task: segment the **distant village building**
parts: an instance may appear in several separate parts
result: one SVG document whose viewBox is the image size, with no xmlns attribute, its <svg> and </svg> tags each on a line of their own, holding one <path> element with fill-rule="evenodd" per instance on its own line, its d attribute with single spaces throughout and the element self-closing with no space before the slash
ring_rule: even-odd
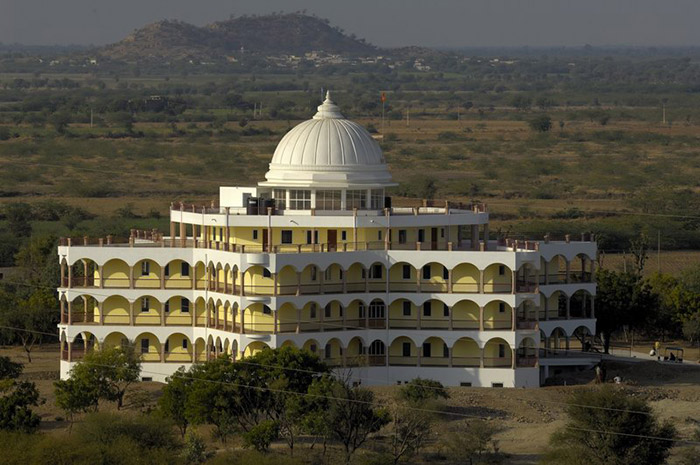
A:
<svg viewBox="0 0 700 465">
<path fill-rule="evenodd" d="M 265 180 L 253 187 L 221 187 L 218 205 L 171 205 L 169 236 L 153 231 L 132 231 L 130 239 L 63 239 L 57 253 L 61 266 L 60 304 L 61 377 L 66 378 L 72 365 L 96 348 L 131 344 L 142 354 L 143 377 L 163 381 L 178 368 L 222 356 L 240 359 L 270 348 L 292 345 L 316 354 L 328 364 L 361 384 L 397 384 L 419 377 L 435 379 L 450 386 L 538 387 L 550 368 L 591 364 L 586 353 L 566 351 L 574 341 L 580 348 L 595 329 L 594 293 L 595 241 L 557 241 L 491 240 L 487 206 L 425 201 L 409 206 L 395 206 L 385 189 L 395 186 L 380 147 L 360 124 L 345 119 L 328 95 L 313 118 L 298 125 L 283 137 L 273 155 Z"/>
</svg>

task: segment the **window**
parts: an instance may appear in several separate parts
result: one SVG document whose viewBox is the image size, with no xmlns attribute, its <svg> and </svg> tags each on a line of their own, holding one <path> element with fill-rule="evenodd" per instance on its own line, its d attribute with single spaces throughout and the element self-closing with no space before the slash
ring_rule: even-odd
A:
<svg viewBox="0 0 700 465">
<path fill-rule="evenodd" d="M 332 313 L 332 307 L 330 303 L 329 303 L 325 306 L 324 313 L 324 317 L 326 318 L 330 318 Z"/>
<path fill-rule="evenodd" d="M 258 231 L 259 230 L 256 229 L 252 230 L 252 238 L 253 240 L 257 240 L 258 238 Z"/>
<path fill-rule="evenodd" d="M 445 358 L 449 358 L 449 349 L 447 345 L 445 344 L 443 344 L 443 357 Z"/>
<path fill-rule="evenodd" d="M 492 388 L 503 388 L 504 386 L 504 384 L 502 383 L 492 383 Z"/>
<path fill-rule="evenodd" d="M 317 347 L 316 345 L 312 343 L 310 346 L 310 352 L 315 353 L 317 352 Z"/>
<path fill-rule="evenodd" d="M 273 196 L 276 210 L 284 210 L 286 206 L 286 190 L 282 189 L 273 189 Z"/>
<path fill-rule="evenodd" d="M 385 353 L 385 346 L 383 342 L 379 340 L 375 340 L 370 344 L 369 349 L 369 354 L 372 355 L 384 355 Z"/>
<path fill-rule="evenodd" d="M 347 231 L 343 230 L 341 232 L 341 239 L 342 241 L 346 241 L 347 239 Z"/>
<path fill-rule="evenodd" d="M 463 387 L 471 387 L 472 385 L 472 383 L 470 382 L 460 382 L 460 386 Z"/>
<path fill-rule="evenodd" d="M 308 230 L 306 233 L 307 237 L 307 244 L 318 244 L 319 242 L 319 233 L 317 230 L 315 231 Z"/>
<path fill-rule="evenodd" d="M 423 305 L 423 315 L 429 317 L 431 316 L 432 312 L 432 308 L 431 301 L 426 301 Z"/>
<path fill-rule="evenodd" d="M 342 318 L 343 316 L 343 306 L 341 305 L 339 305 L 339 317 Z"/>
<path fill-rule="evenodd" d="M 316 304 L 314 303 L 313 302 L 310 306 L 310 317 L 311 319 L 315 319 L 316 317 Z"/>
<path fill-rule="evenodd" d="M 266 278 L 271 278 L 271 273 L 267 268 L 263 268 L 263 277 Z"/>
<path fill-rule="evenodd" d="M 411 316 L 411 302 L 409 301 L 403 301 L 403 316 Z"/>
<path fill-rule="evenodd" d="M 369 318 L 376 319 L 380 319 L 384 318 L 385 314 L 385 306 L 383 302 L 379 300 L 375 300 L 370 303 L 369 310 Z"/>
<path fill-rule="evenodd" d="M 422 355 L 424 356 L 422 357 L 430 357 L 432 356 L 431 351 L 431 343 L 427 342 L 425 342 L 422 347 L 423 351 Z"/>
<path fill-rule="evenodd" d="M 366 210 L 366 191 L 360 190 L 347 190 L 346 193 L 346 209 L 349 210 L 356 208 L 359 210 Z"/>
<path fill-rule="evenodd" d="M 265 305 L 263 305 L 263 314 L 267 315 L 271 315 L 272 313 L 272 312 L 269 306 Z"/>
<path fill-rule="evenodd" d="M 423 279 L 425 280 L 429 280 L 431 277 L 431 267 L 429 264 L 423 266 L 422 271 Z"/>
<path fill-rule="evenodd" d="M 447 304 L 443 304 L 443 316 L 445 317 L 449 317 L 450 315 L 450 309 L 448 305 Z"/>
<path fill-rule="evenodd" d="M 499 304 L 499 313 L 505 313 L 505 303 L 501 302 Z"/>
<path fill-rule="evenodd" d="M 341 191 L 333 190 L 316 190 L 316 210 L 341 210 Z"/>
<path fill-rule="evenodd" d="M 384 191 L 381 189 L 371 189 L 371 195 L 370 208 L 376 210 L 384 208 Z"/>
<path fill-rule="evenodd" d="M 310 269 L 310 277 L 311 281 L 316 281 L 317 279 L 317 267 L 314 265 L 312 265 Z"/>
<path fill-rule="evenodd" d="M 188 348 L 188 340 L 184 338 L 183 337 L 182 344 L 182 349 L 187 350 Z"/>
<path fill-rule="evenodd" d="M 184 313 L 189 313 L 189 307 L 190 303 L 188 299 L 184 298 L 182 298 L 181 301 L 181 312 Z"/>
<path fill-rule="evenodd" d="M 503 265 L 499 265 L 499 275 L 503 276 L 504 274 L 505 276 L 505 266 Z"/>
<path fill-rule="evenodd" d="M 418 232 L 418 242 L 425 242 L 425 230 L 421 229 L 419 229 Z"/>
<path fill-rule="evenodd" d="M 403 229 L 402 229 L 398 231 L 398 236 L 399 244 L 406 244 L 407 240 L 407 230 Z"/>
<path fill-rule="evenodd" d="M 331 346 L 330 344 L 326 344 L 324 354 L 324 358 L 328 359 L 331 358 Z"/>
<path fill-rule="evenodd" d="M 402 356 L 406 357 L 410 357 L 411 355 L 411 343 L 409 342 L 403 342 L 402 347 Z"/>
<path fill-rule="evenodd" d="M 381 279 L 382 277 L 382 265 L 380 264 L 374 264 L 370 269 L 370 279 Z"/>
<path fill-rule="evenodd" d="M 147 297 L 143 297 L 141 300 L 141 312 L 148 312 L 149 310 L 149 298 Z"/>
<path fill-rule="evenodd" d="M 184 276 L 189 276 L 190 274 L 190 268 L 188 263 L 184 262 L 182 262 L 181 267 L 181 275 Z"/>
<path fill-rule="evenodd" d="M 166 300 L 163 305 L 163 309 L 164 313 L 169 313 L 170 309 L 169 300 Z"/>
<path fill-rule="evenodd" d="M 166 266 L 165 264 L 164 271 L 164 276 L 168 277 L 170 273 L 169 272 L 169 264 L 167 264 Z"/>
<path fill-rule="evenodd" d="M 382 230 L 378 230 L 378 236 L 377 234 L 378 239 L 376 240 L 381 241 L 383 239 L 382 232 Z"/>
<path fill-rule="evenodd" d="M 292 230 L 282 230 L 281 233 L 281 243 L 284 244 L 292 244 L 293 240 L 293 234 Z"/>
<path fill-rule="evenodd" d="M 141 340 L 141 353 L 144 354 L 148 353 L 150 344 L 148 338 L 144 338 L 142 339 Z"/>
<path fill-rule="evenodd" d="M 365 307 L 363 303 L 361 301 L 358 305 L 359 318 L 364 318 L 365 316 Z"/>
<path fill-rule="evenodd" d="M 143 261 L 141 264 L 141 275 L 144 276 L 148 276 L 150 273 L 150 263 L 147 261 Z"/>
<path fill-rule="evenodd" d="M 311 210 L 311 190 L 290 190 L 289 193 L 290 194 L 289 207 L 290 210 Z"/>
<path fill-rule="evenodd" d="M 443 267 L 443 278 L 444 280 L 448 280 L 449 278 L 449 270 L 445 267 Z"/>
<path fill-rule="evenodd" d="M 164 347 L 164 350 L 167 354 L 170 350 L 169 345 L 169 340 L 166 340 Z"/>
<path fill-rule="evenodd" d="M 343 281 L 343 269 L 341 268 L 339 268 L 339 280 Z"/>
<path fill-rule="evenodd" d="M 218 228 L 219 234 L 219 241 L 223 241 L 223 234 L 224 228 Z"/>
<path fill-rule="evenodd" d="M 441 238 L 444 238 L 445 236 L 445 228 L 441 228 L 440 230 Z"/>
<path fill-rule="evenodd" d="M 499 344 L 498 347 L 498 357 L 501 358 L 505 357 L 505 345 L 503 344 Z"/>
<path fill-rule="evenodd" d="M 324 275 L 324 279 L 327 281 L 331 281 L 332 279 L 332 269 L 330 266 L 325 270 Z"/>
<path fill-rule="evenodd" d="M 403 279 L 410 279 L 411 277 L 411 266 L 406 264 L 404 264 L 402 268 L 402 275 Z"/>
</svg>

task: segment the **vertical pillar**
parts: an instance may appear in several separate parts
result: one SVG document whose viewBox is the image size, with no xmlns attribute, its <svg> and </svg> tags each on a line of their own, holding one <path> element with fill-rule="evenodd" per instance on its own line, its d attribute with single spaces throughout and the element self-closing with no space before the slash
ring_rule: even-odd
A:
<svg viewBox="0 0 700 465">
<path fill-rule="evenodd" d="M 83 285 L 84 287 L 88 287 L 88 265 L 87 261 L 83 260 L 83 278 L 84 282 Z M 582 258 L 582 269 L 583 267 L 583 256 Z M 582 277 L 583 279 L 583 274 Z"/>
<path fill-rule="evenodd" d="M 161 303 L 160 312 L 160 324 L 161 326 L 165 326 L 165 313 L 164 309 L 165 305 L 164 303 Z M 196 312 L 196 310 L 197 309 L 193 308 L 193 312 Z"/>
<path fill-rule="evenodd" d="M 516 368 L 516 352 L 515 348 L 512 348 L 511 351 L 511 368 L 514 369 Z"/>
<path fill-rule="evenodd" d="M 241 278 L 240 291 L 240 296 L 245 296 L 245 272 L 241 272 L 240 274 Z"/>
<path fill-rule="evenodd" d="M 60 282 L 61 287 L 67 286 L 66 285 L 65 279 L 66 271 L 66 265 L 65 261 L 62 261 L 60 267 Z"/>
<path fill-rule="evenodd" d="M 277 334 L 278 332 L 278 313 L 276 309 L 273 313 L 273 334 Z"/>
<path fill-rule="evenodd" d="M 581 282 L 585 282 L 585 256 L 583 255 L 581 255 L 581 271 L 580 280 Z"/>
<path fill-rule="evenodd" d="M 296 294 L 297 296 L 301 295 L 301 278 L 302 274 L 301 270 L 296 272 L 297 276 L 297 287 Z"/>
<path fill-rule="evenodd" d="M 128 276 L 129 282 L 129 287 L 130 289 L 134 289 L 135 285 L 134 272 L 134 268 L 131 264 L 129 267 L 129 278 Z"/>
<path fill-rule="evenodd" d="M 512 270 L 511 273 L 511 293 L 514 294 L 516 293 L 517 287 L 517 272 L 516 270 Z"/>
<path fill-rule="evenodd" d="M 516 316 L 517 312 L 515 308 L 511 308 L 511 330 L 514 331 L 516 330 Z M 526 312 L 526 308 L 524 305 L 523 309 L 524 315 Z"/>
<path fill-rule="evenodd" d="M 485 223 L 483 227 L 483 231 L 484 239 L 483 238 L 484 244 L 484 250 L 488 250 L 489 246 L 489 224 Z"/>
<path fill-rule="evenodd" d="M 453 349 L 452 347 L 448 347 L 448 367 L 452 367 L 453 365 Z"/>
<path fill-rule="evenodd" d="M 70 300 L 68 300 L 68 312 L 67 319 L 68 325 L 71 325 L 72 323 L 72 301 Z"/>
<path fill-rule="evenodd" d="M 479 249 L 479 226 L 475 224 L 471 226 L 471 249 L 475 251 Z"/>
<path fill-rule="evenodd" d="M 130 326 L 134 326 L 135 322 L 135 315 L 136 301 L 132 301 L 131 303 L 130 301 L 129 318 L 129 324 Z"/>
<path fill-rule="evenodd" d="M 421 293 L 421 287 L 422 273 L 422 269 L 420 269 L 416 268 L 416 291 L 417 293 Z"/>
<path fill-rule="evenodd" d="M 417 347 L 416 345 L 417 353 L 417 367 L 420 367 L 421 365 L 422 351 L 422 345 L 418 345 Z"/>
<path fill-rule="evenodd" d="M 60 322 L 61 324 L 65 324 L 67 320 L 65 313 L 65 307 L 66 307 L 64 298 L 60 298 Z"/>
<path fill-rule="evenodd" d="M 348 272 L 347 270 L 343 270 L 342 275 L 342 293 L 347 293 L 347 276 Z"/>
<path fill-rule="evenodd" d="M 365 270 L 365 292 L 367 292 L 368 293 L 370 289 L 369 288 L 369 277 L 371 269 L 371 267 L 370 267 Z"/>
<path fill-rule="evenodd" d="M 165 345 L 166 344 L 162 343 L 160 345 L 160 362 L 163 363 L 165 362 Z"/>
<path fill-rule="evenodd" d="M 480 351 L 480 356 L 479 364 L 480 368 L 484 368 L 485 364 L 484 363 L 484 348 L 481 348 Z"/>
<path fill-rule="evenodd" d="M 591 282 L 596 282 L 595 272 L 596 264 L 595 260 L 591 260 L 590 266 Z"/>
<path fill-rule="evenodd" d="M 180 223 L 180 246 L 184 248 L 185 246 L 186 248 L 186 238 L 187 240 L 186 231 L 186 225 L 182 220 Z"/>
<path fill-rule="evenodd" d="M 571 297 L 569 296 L 567 296 L 566 303 L 566 319 L 569 320 L 570 318 L 570 313 Z"/>
<path fill-rule="evenodd" d="M 277 296 L 278 294 L 278 277 L 277 273 L 272 273 L 273 285 L 273 296 Z"/>
<path fill-rule="evenodd" d="M 570 283 L 570 268 L 571 268 L 569 260 L 566 260 L 565 280 L 565 283 L 568 284 Z"/>
<path fill-rule="evenodd" d="M 544 296 L 544 319 L 545 321 L 549 320 L 549 298 L 548 298 Z"/>
<path fill-rule="evenodd" d="M 479 289 L 479 293 L 482 294 L 485 292 L 484 285 L 484 270 L 479 269 L 479 284 L 478 282 Z"/>
<path fill-rule="evenodd" d="M 481 306 L 479 308 L 479 331 L 484 331 L 484 308 L 485 307 Z"/>
<path fill-rule="evenodd" d="M 449 294 L 453 293 L 453 271 L 452 269 L 448 269 L 448 275 L 447 290 Z"/>
<path fill-rule="evenodd" d="M 318 272 L 319 286 L 319 294 L 324 294 L 324 287 L 325 271 L 321 271 L 319 268 Z"/>
<path fill-rule="evenodd" d="M 240 309 L 240 332 L 241 334 L 245 334 L 245 310 L 242 306 Z"/>
<path fill-rule="evenodd" d="M 161 265 L 160 268 L 159 278 L 160 282 L 160 289 L 165 289 L 165 267 Z"/>
<path fill-rule="evenodd" d="M 320 332 L 324 332 L 325 326 L 325 306 L 323 309 L 319 308 L 318 310 L 319 314 L 320 326 Z"/>
<path fill-rule="evenodd" d="M 68 266 L 67 270 L 68 276 L 67 278 L 68 282 L 68 286 L 66 287 L 71 288 L 72 286 L 72 266 Z"/>
<path fill-rule="evenodd" d="M 68 341 L 66 341 L 67 347 L 67 356 L 68 362 L 72 362 L 72 343 Z"/>
<path fill-rule="evenodd" d="M 83 323 L 87 323 L 88 304 L 88 300 L 87 296 L 83 296 L 82 299 L 83 297 Z"/>
<path fill-rule="evenodd" d="M 591 313 L 590 318 L 595 319 L 595 298 L 594 296 L 590 296 L 591 300 Z"/>
<path fill-rule="evenodd" d="M 171 221 L 170 224 L 170 237 L 171 247 L 175 247 L 176 239 L 176 231 L 175 222 Z"/>
<path fill-rule="evenodd" d="M 99 319 L 99 323 L 100 325 L 104 325 L 104 319 L 105 321 L 104 314 L 104 302 L 98 302 L 97 305 L 98 305 Z M 70 314 L 70 301 L 69 303 L 69 316 Z"/>
<path fill-rule="evenodd" d="M 453 308 L 451 307 L 449 307 L 449 330 L 453 330 Z"/>
<path fill-rule="evenodd" d="M 301 331 L 301 314 L 302 310 L 298 308 L 297 309 L 297 317 L 295 333 L 299 334 Z"/>
<path fill-rule="evenodd" d="M 417 329 L 421 330 L 422 318 L 422 313 L 423 309 L 419 306 L 417 308 L 417 320 L 416 325 L 417 323 Z"/>
<path fill-rule="evenodd" d="M 205 302 L 205 328 L 209 328 L 210 326 L 210 314 L 211 310 L 210 305 L 210 301 L 206 301 L 208 302 Z"/>
</svg>

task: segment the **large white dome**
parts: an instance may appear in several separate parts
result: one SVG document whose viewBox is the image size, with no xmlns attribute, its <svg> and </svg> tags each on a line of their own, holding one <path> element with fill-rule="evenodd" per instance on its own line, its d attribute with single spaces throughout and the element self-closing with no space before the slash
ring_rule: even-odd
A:
<svg viewBox="0 0 700 465">
<path fill-rule="evenodd" d="M 346 119 L 327 94 L 324 102 L 318 107 L 318 111 L 313 118 L 297 125 L 284 136 L 276 148 L 266 176 L 267 181 L 260 185 L 323 185 L 343 187 L 355 185 L 378 186 L 394 186 L 380 147 L 364 127 L 354 122 Z"/>
</svg>

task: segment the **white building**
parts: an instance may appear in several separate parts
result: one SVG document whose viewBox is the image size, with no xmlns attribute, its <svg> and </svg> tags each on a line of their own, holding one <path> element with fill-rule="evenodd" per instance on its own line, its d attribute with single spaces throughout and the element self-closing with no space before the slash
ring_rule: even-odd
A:
<svg viewBox="0 0 700 465">
<path fill-rule="evenodd" d="M 595 242 L 490 240 L 486 206 L 424 203 L 410 207 L 393 207 L 384 190 L 394 185 L 380 148 L 363 127 L 344 118 L 335 104 L 328 97 L 313 118 L 300 124 L 283 137 L 275 151 L 265 180 L 254 187 L 221 187 L 218 207 L 171 206 L 171 235 L 137 231 L 123 244 L 109 237 L 96 241 L 63 239 L 58 251 L 62 272 L 60 292 L 61 304 L 62 378 L 86 352 L 105 345 L 134 344 L 142 352 L 143 377 L 161 381 L 177 369 L 219 355 L 244 357 L 261 350 L 290 344 L 314 352 L 338 370 L 350 370 L 352 378 L 364 384 L 393 384 L 419 377 L 436 379 L 447 385 L 537 387 L 551 366 L 587 365 L 592 359 L 579 352 L 586 337 L 595 331 L 593 274 L 596 254 Z"/>
</svg>

